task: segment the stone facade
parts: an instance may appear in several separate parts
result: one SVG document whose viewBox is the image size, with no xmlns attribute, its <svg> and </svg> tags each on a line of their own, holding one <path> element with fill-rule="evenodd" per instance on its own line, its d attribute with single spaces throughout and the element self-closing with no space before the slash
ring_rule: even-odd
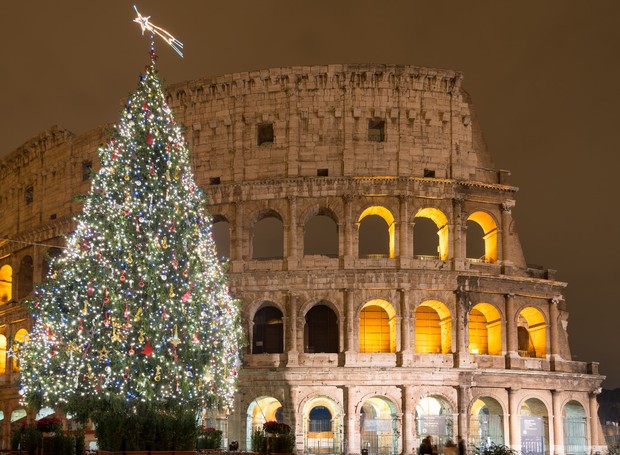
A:
<svg viewBox="0 0 620 455">
<path fill-rule="evenodd" d="M 517 189 L 509 184 L 509 172 L 495 169 L 459 72 L 396 65 L 335 65 L 274 69 L 188 82 L 170 87 L 168 100 L 179 122 L 186 124 L 196 181 L 207 192 L 219 251 L 230 259 L 231 289 L 242 301 L 248 339 L 235 407 L 221 423 L 228 439 L 248 448 L 252 429 L 269 420 L 282 420 L 294 428 L 298 450 L 307 453 L 414 453 L 423 436 L 431 434 L 441 453 L 446 442 L 461 435 L 471 444 L 502 443 L 535 453 L 538 442 L 546 454 L 589 453 L 604 448 L 597 415 L 596 395 L 602 380 L 596 363 L 572 362 L 567 332 L 568 312 L 563 296 L 565 283 L 554 280 L 554 271 L 526 265 L 511 211 Z M 72 198 L 88 189 L 88 168 L 97 168 L 96 147 L 106 140 L 101 128 L 79 136 L 54 127 L 27 142 L 0 162 L 0 174 L 6 191 L 0 196 L 1 207 L 0 239 L 0 329 L 6 357 L 0 379 L 3 446 L 7 446 L 12 423 L 21 415 L 17 386 L 19 374 L 11 341 L 26 334 L 30 322 L 21 302 L 45 273 L 45 253 L 55 254 L 81 205 Z"/>
</svg>

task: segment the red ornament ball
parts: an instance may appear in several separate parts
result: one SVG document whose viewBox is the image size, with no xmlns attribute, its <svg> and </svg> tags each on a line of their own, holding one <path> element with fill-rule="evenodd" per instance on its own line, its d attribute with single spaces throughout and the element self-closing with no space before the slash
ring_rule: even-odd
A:
<svg viewBox="0 0 620 455">
<path fill-rule="evenodd" d="M 146 137 L 146 142 L 148 145 L 152 145 L 153 143 L 153 135 L 150 133 L 148 133 Z"/>
</svg>

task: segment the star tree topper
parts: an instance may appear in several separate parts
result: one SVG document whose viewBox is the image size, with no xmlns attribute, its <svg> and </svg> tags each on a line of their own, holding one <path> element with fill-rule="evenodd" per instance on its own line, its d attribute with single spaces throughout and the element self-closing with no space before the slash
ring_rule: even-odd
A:
<svg viewBox="0 0 620 455">
<path fill-rule="evenodd" d="M 181 42 L 165 30 L 153 24 L 149 21 L 150 16 L 142 16 L 139 12 L 136 6 L 134 4 L 134 8 L 137 14 L 137 18 L 133 21 L 140 24 L 142 31 L 142 35 L 144 35 L 145 30 L 149 30 L 151 34 L 155 34 L 161 37 L 165 41 L 183 58 L 182 48 L 183 50 L 183 43 Z"/>
</svg>

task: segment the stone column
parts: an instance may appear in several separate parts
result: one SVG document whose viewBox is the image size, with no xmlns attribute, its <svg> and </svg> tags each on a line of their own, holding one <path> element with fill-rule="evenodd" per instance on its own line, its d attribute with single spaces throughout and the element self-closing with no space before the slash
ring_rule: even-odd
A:
<svg viewBox="0 0 620 455">
<path fill-rule="evenodd" d="M 513 257 L 513 253 L 510 247 L 510 236 L 509 229 L 512 219 L 511 211 L 516 202 L 512 199 L 503 201 L 501 205 L 501 245 L 502 251 L 498 253 L 498 260 L 501 260 L 504 265 L 512 265 L 514 262 Z"/>
<path fill-rule="evenodd" d="M 558 333 L 560 321 L 558 305 L 562 300 L 562 296 L 555 296 L 549 304 L 549 320 L 550 328 L 549 326 L 550 342 L 550 349 L 549 353 L 552 360 L 557 360 L 561 358 L 559 354 L 559 342 Z"/>
<path fill-rule="evenodd" d="M 460 195 L 457 195 L 453 200 L 453 207 L 452 224 L 449 228 L 453 239 L 449 253 L 449 255 L 452 259 L 456 270 L 462 270 L 465 268 L 466 250 L 466 220 L 463 220 L 463 209 L 464 201 Z"/>
<path fill-rule="evenodd" d="M 457 435 L 466 438 L 469 433 L 469 425 L 470 421 L 468 413 L 468 407 L 470 394 L 471 390 L 469 386 L 460 385 L 456 387 L 457 394 L 458 416 L 458 420 Z"/>
<path fill-rule="evenodd" d="M 511 448 L 520 452 L 521 448 L 520 425 L 520 419 L 518 405 L 518 399 L 517 395 L 518 389 L 508 388 L 508 400 L 509 422 L 509 427 L 510 433 L 506 439 L 508 440 Z"/>
<path fill-rule="evenodd" d="M 412 321 L 409 304 L 409 294 L 403 288 L 399 289 L 400 297 L 400 310 L 402 315 L 401 324 L 401 343 L 399 356 L 399 365 L 404 367 L 411 366 L 413 359 L 413 355 L 411 346 Z"/>
<path fill-rule="evenodd" d="M 297 296 L 291 293 L 288 293 L 288 314 L 286 319 L 287 325 L 286 337 L 287 345 L 287 367 L 298 365 L 298 360 L 299 354 L 297 346 L 298 342 L 297 335 L 297 315 L 298 309 L 297 300 Z"/>
<path fill-rule="evenodd" d="M 400 214 L 399 237 L 400 237 L 399 248 L 399 256 L 401 264 L 408 262 L 412 258 L 413 252 L 413 248 L 409 239 L 411 234 L 409 220 L 409 201 L 410 197 L 407 195 L 399 195 Z"/>
<path fill-rule="evenodd" d="M 402 386 L 402 407 L 403 411 L 402 430 L 402 453 L 405 455 L 416 453 L 416 444 L 414 427 L 415 429 L 415 405 L 413 401 L 413 397 L 414 387 L 404 385 L 406 386 Z"/>
<path fill-rule="evenodd" d="M 345 310 L 345 323 L 344 327 L 345 333 L 345 366 L 349 366 L 356 363 L 356 355 L 359 350 L 358 346 L 356 346 L 355 333 L 355 328 L 354 305 L 350 289 L 343 289 L 343 298 Z"/>
<path fill-rule="evenodd" d="M 553 446 L 551 449 L 551 453 L 558 455 L 563 455 L 564 453 L 563 419 L 561 405 L 561 391 L 556 390 L 552 390 L 552 402 L 553 424 L 554 437 L 553 440 Z"/>
<path fill-rule="evenodd" d="M 344 404 L 346 411 L 344 422 L 345 424 L 345 436 L 347 444 L 347 451 L 349 455 L 360 455 L 360 444 L 359 425 L 355 410 L 355 405 L 354 388 L 350 387 L 344 387 L 343 391 L 344 399 Z"/>
<path fill-rule="evenodd" d="M 244 215 L 243 204 L 242 202 L 234 202 L 235 210 L 234 242 L 231 242 L 231 255 L 233 272 L 243 272 L 243 246 L 244 224 L 243 219 Z"/>
<path fill-rule="evenodd" d="M 287 266 L 288 271 L 297 269 L 297 262 L 299 257 L 297 241 L 298 235 L 297 209 L 296 198 L 295 196 L 288 196 L 289 214 L 288 229 L 284 232 L 287 233 L 288 242 L 284 244 L 288 247 L 285 251 Z"/>
<path fill-rule="evenodd" d="M 353 230 L 356 220 L 352 219 L 352 203 L 353 197 L 349 195 L 343 196 L 344 206 L 344 218 L 345 227 L 344 236 L 344 257 L 345 269 L 353 266 L 354 255 L 353 248 Z"/>
<path fill-rule="evenodd" d="M 598 414 L 598 404 L 596 396 L 600 393 L 600 389 L 589 394 L 590 433 L 590 437 L 591 453 L 600 452 L 602 448 L 599 445 L 599 428 L 600 424 Z"/>
<path fill-rule="evenodd" d="M 455 294 L 455 298 L 456 302 L 455 307 L 455 319 L 453 322 L 453 332 L 455 339 L 453 343 L 455 359 L 454 358 L 455 367 L 462 368 L 471 367 L 472 364 L 468 346 L 466 339 L 466 332 L 468 329 L 468 320 L 467 309 L 469 305 L 468 293 L 460 285 Z"/>
<path fill-rule="evenodd" d="M 505 322 L 506 344 L 506 351 L 507 367 L 510 367 L 510 358 L 518 358 L 518 341 L 517 328 L 515 320 L 514 308 L 515 304 L 514 302 L 515 294 L 505 294 Z"/>
</svg>

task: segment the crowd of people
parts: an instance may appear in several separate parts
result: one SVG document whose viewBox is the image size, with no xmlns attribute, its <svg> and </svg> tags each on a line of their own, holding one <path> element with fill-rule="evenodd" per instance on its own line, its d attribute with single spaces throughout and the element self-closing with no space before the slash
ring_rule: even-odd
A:
<svg viewBox="0 0 620 455">
<path fill-rule="evenodd" d="M 443 450 L 444 455 L 466 455 L 466 447 L 465 442 L 462 437 L 459 436 L 457 445 L 450 438 L 445 444 Z M 426 436 L 422 441 L 418 450 L 418 455 L 438 455 L 438 448 L 437 444 L 433 444 L 431 436 Z"/>
</svg>

